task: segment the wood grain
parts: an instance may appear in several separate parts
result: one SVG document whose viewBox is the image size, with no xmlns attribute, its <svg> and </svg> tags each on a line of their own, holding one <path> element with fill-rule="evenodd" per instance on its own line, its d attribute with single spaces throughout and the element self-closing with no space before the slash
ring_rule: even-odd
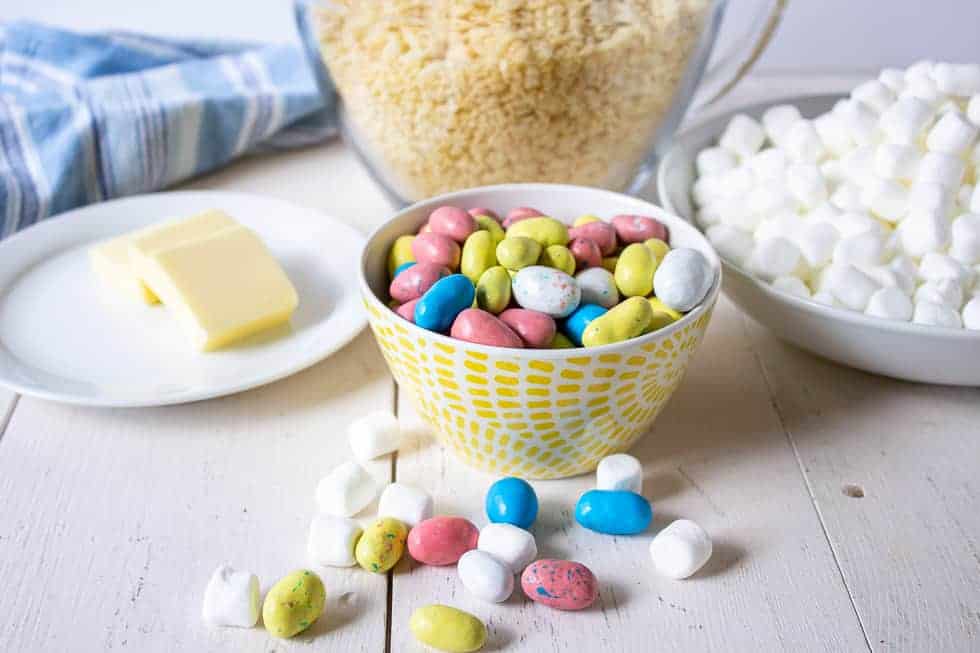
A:
<svg viewBox="0 0 980 653">
<path fill-rule="evenodd" d="M 534 483 L 541 502 L 540 516 L 534 527 L 540 556 L 573 559 L 586 563 L 601 580 L 601 594 L 597 605 L 582 614 L 561 613 L 529 602 L 518 589 L 505 605 L 486 605 L 466 594 L 452 568 L 430 568 L 404 560 L 396 569 L 393 586 L 392 651 L 417 650 L 406 625 L 413 608 L 430 603 L 447 603 L 475 613 L 488 623 L 491 633 L 489 650 L 566 651 L 629 651 L 656 650 L 749 650 L 850 651 L 866 649 L 865 641 L 802 479 L 735 309 L 723 300 L 687 378 L 651 431 L 633 451 L 646 466 L 645 493 L 654 505 L 657 529 L 682 516 L 700 522 L 715 538 L 716 552 L 709 565 L 692 580 L 677 582 L 655 576 L 646 551 L 652 533 L 634 537 L 609 537 L 586 531 L 572 520 L 575 499 L 595 483 L 591 474 L 567 480 Z M 482 527 L 484 491 L 494 479 L 460 465 L 419 424 L 397 459 L 397 479 L 423 488 L 434 494 L 437 512 L 465 515 Z M 402 417 L 418 425 L 418 418 L 405 397 L 398 396 Z"/>
<path fill-rule="evenodd" d="M 6 427 L 11 417 L 18 398 L 16 394 L 4 388 L 0 387 L 0 442 L 2 440 Z"/>
<path fill-rule="evenodd" d="M 329 612 L 309 633 L 288 642 L 275 641 L 263 630 L 205 628 L 200 616 L 202 592 L 215 566 L 225 561 L 258 574 L 264 592 L 280 575 L 308 565 L 305 543 L 308 525 L 315 509 L 314 490 L 319 477 L 350 455 L 345 436 L 346 423 L 365 411 L 393 406 L 393 385 L 372 337 L 365 333 L 326 361 L 287 380 L 233 397 L 168 408 L 131 410 L 86 410 L 22 397 L 0 448 L 0 607 L 0 651 L 87 651 L 127 649 L 144 652 L 281 651 L 322 647 L 327 641 L 334 650 L 379 652 L 384 649 L 387 578 L 353 570 L 320 569 L 328 589 Z M 390 480 L 390 462 L 381 459 L 372 470 L 381 481 Z"/>
<path fill-rule="evenodd" d="M 743 317 L 767 375 L 781 418 L 794 446 L 872 648 L 884 651 L 975 651 L 980 649 L 980 520 L 976 517 L 980 498 L 980 389 L 919 385 L 877 377 L 827 362 L 777 341 L 759 325 Z"/>
</svg>

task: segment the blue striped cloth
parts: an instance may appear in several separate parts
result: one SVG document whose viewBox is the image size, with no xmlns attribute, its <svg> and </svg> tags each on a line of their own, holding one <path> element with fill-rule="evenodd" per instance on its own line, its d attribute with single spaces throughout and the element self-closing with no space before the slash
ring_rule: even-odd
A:
<svg viewBox="0 0 980 653">
<path fill-rule="evenodd" d="M 128 33 L 79 34 L 29 22 L 10 22 L 0 26 L 0 239 L 60 211 L 114 197 L 156 190 L 212 169 L 256 148 L 298 147 L 323 140 L 334 132 L 333 97 L 300 6 L 297 13 L 306 46 L 232 43 L 203 43 L 162 39 Z"/>
</svg>

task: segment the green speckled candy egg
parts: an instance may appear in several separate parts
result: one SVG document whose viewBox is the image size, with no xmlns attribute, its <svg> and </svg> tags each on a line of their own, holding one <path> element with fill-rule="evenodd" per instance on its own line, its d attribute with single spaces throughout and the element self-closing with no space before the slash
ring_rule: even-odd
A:
<svg viewBox="0 0 980 653">
<path fill-rule="evenodd" d="M 290 638 L 310 627 L 323 613 L 325 602 L 325 588 L 320 578 L 314 572 L 304 569 L 295 571 L 282 578 L 270 589 L 265 598 L 262 613 L 265 627 L 272 635 L 282 638 Z"/>
<path fill-rule="evenodd" d="M 382 518 L 374 522 L 364 531 L 355 548 L 355 557 L 359 565 L 366 570 L 377 573 L 385 573 L 394 566 L 403 555 L 407 536 L 407 529 L 404 523 L 394 518 Z"/>
</svg>

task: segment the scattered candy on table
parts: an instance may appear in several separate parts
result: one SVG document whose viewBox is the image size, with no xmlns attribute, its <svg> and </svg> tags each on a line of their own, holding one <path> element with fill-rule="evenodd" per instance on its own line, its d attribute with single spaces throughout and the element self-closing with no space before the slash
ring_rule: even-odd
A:
<svg viewBox="0 0 980 653">
<path fill-rule="evenodd" d="M 348 440 L 355 457 L 360 461 L 367 461 L 396 451 L 400 445 L 401 433 L 397 418 L 388 411 L 374 411 L 352 422 L 348 428 Z"/>
<path fill-rule="evenodd" d="M 488 552 L 479 550 L 472 550 L 464 553 L 457 563 L 457 573 L 461 582 L 468 592 L 481 600 L 494 603 L 499 603 L 507 600 L 512 594 L 514 587 L 514 574 L 510 567 Z"/>
<path fill-rule="evenodd" d="M 422 521 L 413 527 L 409 533 L 407 542 L 408 550 L 413 559 L 423 564 L 437 566 L 456 564 L 464 554 L 476 548 L 479 536 L 479 529 L 470 521 L 461 517 L 447 516 L 437 516 Z"/>
<path fill-rule="evenodd" d="M 575 506 L 575 520 L 584 527 L 597 532 L 615 535 L 628 535 L 640 533 L 646 530 L 652 520 L 652 512 L 649 502 L 642 496 L 634 492 L 618 490 L 595 490 L 584 493 Z"/>
<path fill-rule="evenodd" d="M 392 517 L 401 521 L 410 528 L 433 516 L 433 502 L 431 496 L 419 489 L 403 483 L 393 482 L 384 489 L 379 500 L 378 515 L 382 517 Z"/>
<path fill-rule="evenodd" d="M 548 559 L 541 559 L 527 566 L 521 575 L 521 588 L 531 600 L 557 609 L 573 611 L 585 609 L 592 605 L 598 596 L 598 583 L 593 573 L 585 565 L 572 561 Z"/>
<path fill-rule="evenodd" d="M 308 552 L 312 561 L 319 565 L 335 567 L 349 567 L 357 564 L 355 556 L 355 546 L 364 531 L 357 522 L 349 518 L 330 515 L 321 513 L 312 520 L 308 537 Z"/>
<path fill-rule="evenodd" d="M 407 526 L 396 518 L 386 517 L 377 520 L 366 528 L 355 546 L 355 555 L 357 562 L 363 569 L 376 573 L 384 573 L 396 565 L 403 555 L 408 532 Z"/>
<path fill-rule="evenodd" d="M 639 460 L 628 454 L 613 454 L 602 459 L 596 468 L 596 490 L 619 490 L 631 492 L 638 494 L 642 493 L 643 471 Z"/>
<path fill-rule="evenodd" d="M 481 529 L 478 541 L 478 549 L 492 555 L 509 568 L 513 574 L 520 573 L 537 555 L 537 547 L 534 537 L 530 532 L 508 523 L 489 523 Z"/>
<path fill-rule="evenodd" d="M 442 651 L 453 653 L 467 653 L 481 649 L 487 640 L 487 629 L 483 622 L 471 614 L 449 606 L 439 605 L 430 605 L 417 608 L 410 617 L 409 626 L 414 637 L 422 643 Z"/>
<path fill-rule="evenodd" d="M 538 500 L 535 491 L 527 481 L 514 477 L 506 477 L 493 483 L 487 493 L 485 503 L 487 517 L 491 523 L 507 523 L 526 530 L 534 523 L 538 513 Z"/>
<path fill-rule="evenodd" d="M 715 276 L 706 258 L 695 249 L 670 249 L 668 229 L 653 217 L 621 214 L 606 222 L 595 216 L 580 216 L 572 227 L 533 208 L 524 206 L 511 210 L 501 224 L 488 209 L 466 209 L 446 205 L 433 210 L 418 234 L 398 237 L 388 255 L 392 311 L 420 327 L 479 345 L 535 349 L 606 345 L 641 336 L 671 324 L 706 298 Z M 658 303 L 643 306 L 631 297 Z M 595 321 L 592 332 L 586 334 L 586 326 Z"/>
<path fill-rule="evenodd" d="M 649 550 L 655 569 L 663 575 L 673 579 L 684 579 L 695 573 L 708 561 L 712 553 L 712 541 L 703 528 L 694 522 L 686 519 L 681 519 L 673 522 L 656 535 L 651 542 Z"/>
<path fill-rule="evenodd" d="M 319 483 L 316 490 L 316 498 L 320 511 L 327 514 L 345 517 L 351 517 L 372 502 L 377 495 L 378 487 L 373 477 L 355 461 L 348 461 L 336 467 L 326 476 Z"/>
<path fill-rule="evenodd" d="M 250 572 L 237 570 L 223 563 L 215 570 L 205 590 L 202 614 L 206 623 L 217 626 L 230 626 L 246 628 L 254 627 L 258 620 L 260 607 L 259 584 L 258 578 Z"/>
<path fill-rule="evenodd" d="M 320 577 L 308 569 L 293 572 L 285 576 L 272 586 L 266 596 L 263 604 L 262 615 L 264 626 L 272 635 L 282 638 L 290 638 L 309 628 L 323 613 L 325 605 L 325 589 Z"/>
</svg>

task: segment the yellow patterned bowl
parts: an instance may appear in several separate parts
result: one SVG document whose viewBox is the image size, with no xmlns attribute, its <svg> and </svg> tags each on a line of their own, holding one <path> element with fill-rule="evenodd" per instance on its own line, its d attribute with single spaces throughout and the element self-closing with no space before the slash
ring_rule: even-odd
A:
<svg viewBox="0 0 980 653">
<path fill-rule="evenodd" d="M 405 208 L 371 235 L 362 255 L 360 285 L 372 330 L 397 383 L 412 396 L 419 411 L 444 446 L 451 448 L 462 461 L 488 472 L 537 479 L 561 478 L 593 470 L 603 456 L 626 450 L 651 428 L 652 424 L 680 382 L 705 331 L 719 292 L 721 271 L 719 259 L 704 237 L 685 221 L 639 199 L 600 189 L 554 184 L 506 184 L 448 193 Z M 672 247 L 695 247 L 708 258 L 717 276 L 704 303 L 670 326 L 630 341 L 593 348 L 542 350 L 494 348 L 458 340 L 419 328 L 400 317 L 387 307 L 387 252 L 398 236 L 416 232 L 433 209 L 443 204 L 488 208 L 502 214 L 516 206 L 531 206 L 566 222 L 587 212 L 607 218 L 617 214 L 642 214 L 654 216 L 669 227 Z"/>
</svg>

